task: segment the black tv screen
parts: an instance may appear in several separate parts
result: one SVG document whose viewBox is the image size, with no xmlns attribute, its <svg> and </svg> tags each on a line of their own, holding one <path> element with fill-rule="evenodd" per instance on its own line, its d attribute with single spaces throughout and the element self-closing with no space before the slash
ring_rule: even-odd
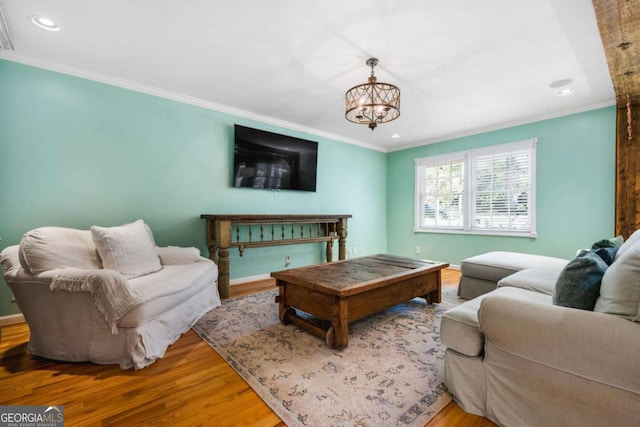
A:
<svg viewBox="0 0 640 427">
<path fill-rule="evenodd" d="M 318 146 L 317 142 L 297 138 L 246 127 L 235 124 L 234 129 L 234 163 L 233 186 L 277 190 L 289 190 L 316 191 L 317 159 Z"/>
</svg>

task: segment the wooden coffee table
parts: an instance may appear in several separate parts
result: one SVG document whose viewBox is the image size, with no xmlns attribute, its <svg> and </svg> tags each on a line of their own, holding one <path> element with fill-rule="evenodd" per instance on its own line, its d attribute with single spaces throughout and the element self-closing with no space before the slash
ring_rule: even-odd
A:
<svg viewBox="0 0 640 427">
<path fill-rule="evenodd" d="M 281 322 L 285 324 L 293 323 L 311 333 L 325 339 L 328 345 L 337 349 L 342 349 L 348 347 L 348 324 L 360 319 L 416 297 L 422 297 L 429 303 L 441 303 L 441 270 L 448 267 L 447 263 L 414 259 L 389 255 L 380 254 L 335 262 L 291 269 L 270 273 L 279 288 L 279 295 L 275 297 L 280 307 L 279 314 Z M 298 315 L 296 308 L 328 322 L 329 326 L 325 328 Z"/>
</svg>

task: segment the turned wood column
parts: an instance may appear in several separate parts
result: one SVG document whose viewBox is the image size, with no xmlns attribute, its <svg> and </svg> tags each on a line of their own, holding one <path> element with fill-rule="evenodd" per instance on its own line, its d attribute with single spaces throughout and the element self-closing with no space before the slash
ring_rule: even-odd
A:
<svg viewBox="0 0 640 427">
<path fill-rule="evenodd" d="M 213 252 L 210 248 L 209 256 L 218 266 L 218 290 L 221 298 L 227 298 L 229 295 L 229 249 L 231 246 L 231 221 L 207 220 L 207 227 L 213 221 L 214 236 L 213 239 Z"/>
<path fill-rule="evenodd" d="M 333 260 L 333 240 L 328 240 L 326 246 L 326 261 L 328 262 L 332 262 Z"/>
<path fill-rule="evenodd" d="M 347 229 L 347 218 L 340 218 L 337 224 L 337 232 L 339 237 L 338 241 L 339 245 L 339 259 L 342 260 L 346 259 L 346 239 L 348 234 Z"/>
</svg>

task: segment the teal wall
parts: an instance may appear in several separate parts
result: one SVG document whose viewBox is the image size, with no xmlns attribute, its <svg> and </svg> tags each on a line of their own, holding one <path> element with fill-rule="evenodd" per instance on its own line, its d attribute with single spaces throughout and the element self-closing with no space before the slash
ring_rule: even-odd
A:
<svg viewBox="0 0 640 427">
<path fill-rule="evenodd" d="M 615 145 L 615 106 L 533 123 L 395 152 L 389 154 L 387 163 L 388 219 L 388 253 L 415 257 L 415 246 L 421 246 L 422 257 L 446 261 L 455 265 L 466 257 L 494 250 L 516 251 L 572 258 L 578 248 L 588 247 L 597 240 L 614 236 Z M 537 238 L 470 235 L 414 232 L 414 158 L 429 156 L 524 140 L 538 137 L 536 160 L 537 164 Z"/>
<path fill-rule="evenodd" d="M 86 229 L 92 225 L 112 226 L 142 218 L 150 225 L 159 245 L 196 246 L 206 253 L 204 221 L 198 217 L 203 213 L 344 213 L 354 215 L 349 224 L 348 246 L 357 246 L 359 256 L 386 251 L 386 154 L 380 152 L 161 98 L 7 61 L 0 60 L 0 237 L 0 249 L 18 243 L 22 234 L 29 229 L 46 225 L 67 226 Z M 318 141 L 319 148 L 317 193 L 231 188 L 232 135 L 234 123 Z M 235 250 L 231 250 L 231 278 L 247 277 L 285 268 L 283 255 L 292 254 L 292 267 L 320 261 L 324 251 L 320 244 L 247 250 L 241 259 Z M 0 282 L 0 316 L 18 312 L 6 284 Z"/>
<path fill-rule="evenodd" d="M 354 215 L 349 224 L 348 248 L 358 247 L 358 255 L 385 252 L 415 257 L 415 246 L 422 246 L 422 257 L 458 263 L 466 257 L 491 250 L 509 250 L 572 257 L 576 249 L 613 234 L 614 223 L 615 107 L 606 108 L 395 152 L 384 153 L 235 116 L 8 61 L 0 60 L 0 238 L 0 249 L 18 243 L 23 232 L 39 226 L 52 225 L 87 228 L 95 224 L 110 226 L 142 218 L 151 226 L 159 245 L 196 246 L 206 253 L 202 213 L 348 213 Z M 528 139 L 537 136 L 537 239 L 413 232 L 414 158 Z M 234 123 L 319 141 L 318 191 L 314 193 L 236 189 L 231 187 L 232 127 Z M 231 279 L 258 275 L 285 268 L 284 254 L 292 254 L 292 267 L 320 261 L 324 251 L 320 244 L 247 250 L 242 258 L 231 250 Z M 18 313 L 5 284 L 0 283 L 0 316 Z"/>
</svg>

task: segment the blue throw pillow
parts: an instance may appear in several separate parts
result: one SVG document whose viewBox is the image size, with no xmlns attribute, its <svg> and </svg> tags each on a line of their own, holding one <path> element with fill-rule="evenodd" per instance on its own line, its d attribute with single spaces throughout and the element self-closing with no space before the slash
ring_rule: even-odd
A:
<svg viewBox="0 0 640 427">
<path fill-rule="evenodd" d="M 592 311 L 598 297 L 602 278 L 608 266 L 606 262 L 596 253 L 588 250 L 581 250 L 577 257 L 568 263 L 560 274 L 556 283 L 556 287 L 553 297 L 553 304 L 568 307 Z"/>
<path fill-rule="evenodd" d="M 619 248 L 624 242 L 624 238 L 621 236 L 611 238 L 607 239 L 603 239 L 599 241 L 594 243 L 591 248 L 592 249 L 607 248 Z"/>
<path fill-rule="evenodd" d="M 602 247 L 604 248 L 594 249 L 591 251 L 593 252 L 602 258 L 609 267 L 614 261 L 619 247 Z"/>
</svg>

